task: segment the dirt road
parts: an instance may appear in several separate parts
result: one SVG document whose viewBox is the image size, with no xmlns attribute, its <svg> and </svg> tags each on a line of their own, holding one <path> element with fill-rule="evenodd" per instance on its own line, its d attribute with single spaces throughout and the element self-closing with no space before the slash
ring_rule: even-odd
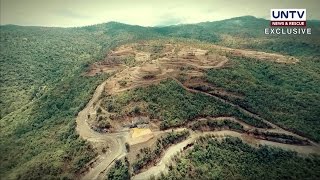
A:
<svg viewBox="0 0 320 180">
<path fill-rule="evenodd" d="M 320 145 L 312 140 L 294 133 L 286 130 L 282 128 L 277 125 L 272 123 L 268 120 L 265 119 L 254 113 L 247 110 L 242 107 L 227 100 L 217 96 L 213 95 L 209 93 L 193 89 L 191 89 L 187 87 L 174 77 L 169 77 L 172 78 L 174 80 L 182 87 L 186 90 L 193 93 L 200 93 L 213 98 L 219 101 L 229 105 L 236 108 L 241 112 L 251 117 L 259 120 L 270 126 L 272 129 L 268 130 L 270 131 L 285 134 L 289 135 L 302 139 L 309 141 L 312 145 L 317 146 L 320 148 Z"/>
<path fill-rule="evenodd" d="M 237 108 L 241 112 L 264 122 L 272 127 L 270 131 L 288 134 L 304 139 L 306 139 L 311 142 L 311 146 L 303 146 L 283 144 L 279 143 L 261 140 L 257 140 L 260 144 L 264 144 L 283 148 L 307 154 L 312 153 L 319 153 L 320 151 L 318 144 L 308 139 L 287 131 L 251 112 L 243 108 L 238 105 L 214 95 L 204 92 L 188 88 L 174 77 L 179 73 L 180 66 L 184 67 L 184 62 L 188 61 L 191 66 L 199 70 L 195 73 L 201 74 L 203 69 L 212 68 L 217 68 L 221 67 L 227 63 L 228 59 L 221 56 L 216 63 L 213 59 L 212 62 L 207 59 L 202 57 L 205 53 L 201 51 L 199 58 L 195 60 L 195 55 L 189 56 L 190 52 L 184 52 L 181 60 L 181 57 L 178 62 L 174 62 L 173 59 L 169 60 L 162 59 L 163 63 L 155 63 L 147 60 L 136 67 L 126 67 L 122 66 L 116 74 L 105 81 L 97 87 L 91 99 L 83 110 L 79 112 L 76 121 L 77 124 L 76 129 L 80 137 L 88 141 L 97 149 L 105 148 L 106 152 L 100 152 L 94 163 L 89 167 L 88 171 L 84 173 L 82 179 L 86 180 L 105 179 L 105 174 L 112 165 L 114 161 L 126 155 L 125 143 L 129 140 L 130 135 L 129 130 L 115 133 L 101 133 L 94 131 L 88 123 L 88 117 L 96 113 L 96 105 L 100 106 L 98 103 L 102 93 L 106 90 L 111 95 L 134 88 L 151 85 L 159 82 L 164 79 L 171 78 L 178 82 L 180 85 L 188 91 L 194 93 L 201 93 Z M 223 136 L 228 135 L 244 139 L 244 135 L 233 131 L 216 131 L 214 132 L 204 132 L 200 133 L 192 132 L 189 138 L 182 142 L 172 146 L 165 153 L 158 165 L 151 168 L 133 177 L 133 179 L 146 179 L 151 175 L 158 175 L 162 172 L 167 170 L 165 165 L 170 162 L 172 157 L 193 141 L 200 136 L 208 134 L 220 135 Z M 155 78 L 153 79 L 144 78 L 151 74 Z M 125 81 L 127 84 L 123 87 L 119 82 Z M 250 128 L 252 126 L 242 123 L 246 128 Z M 238 122 L 242 122 L 242 121 L 235 119 L 230 119 Z M 152 133 L 164 133 L 162 131 Z M 187 53 L 188 57 L 183 58 Z M 199 64 L 200 60 L 204 61 Z M 200 52 L 198 49 L 196 53 Z M 229 119 L 233 117 L 227 117 Z"/>
<path fill-rule="evenodd" d="M 88 173 L 85 174 L 82 179 L 86 180 L 101 179 L 105 179 L 104 174 L 100 173 L 106 171 L 110 167 L 112 163 L 116 158 L 121 156 L 126 153 L 124 145 L 125 138 L 129 135 L 129 132 L 123 132 L 111 134 L 105 134 L 99 133 L 91 129 L 87 121 L 88 115 L 94 113 L 95 111 L 93 104 L 98 101 L 100 96 L 104 90 L 104 88 L 106 81 L 99 85 L 96 89 L 91 99 L 83 110 L 79 113 L 76 121 L 77 125 L 76 129 L 79 135 L 84 139 L 90 142 L 95 146 L 104 146 L 109 147 L 105 154 L 100 155 L 94 167 L 89 169 Z"/>
<path fill-rule="evenodd" d="M 124 145 L 129 135 L 129 131 L 120 132 L 116 133 L 107 133 L 105 134 L 99 133 L 91 129 L 87 121 L 88 114 L 94 113 L 94 103 L 98 101 L 100 96 L 104 89 L 105 82 L 97 87 L 95 92 L 92 98 L 84 109 L 78 114 L 77 121 L 77 125 L 76 129 L 80 136 L 90 142 L 95 143 L 99 142 L 108 146 L 109 147 L 106 153 L 99 156 L 96 164 L 84 175 L 82 179 L 86 180 L 99 179 L 104 179 L 105 173 L 111 166 L 114 161 L 118 158 L 122 157 L 126 155 L 126 153 Z M 132 178 L 137 180 L 142 179 L 146 179 L 152 175 L 157 176 L 162 172 L 167 172 L 167 167 L 166 165 L 170 162 L 172 157 L 197 138 L 204 135 L 210 134 L 224 136 L 228 135 L 229 136 L 238 137 L 243 139 L 243 134 L 236 132 L 223 130 L 225 131 L 209 132 L 192 132 L 189 138 L 182 142 L 172 146 L 167 150 L 159 163 L 155 166 L 150 168 L 146 171 L 136 175 Z M 258 140 L 259 144 L 269 145 L 299 152 L 305 154 L 316 153 L 320 153 L 320 150 L 318 145 L 307 146 L 291 145 L 274 142 L 263 140 Z M 282 133 L 292 134 L 298 137 L 301 137 L 290 132 L 286 131 L 271 123 L 267 121 L 274 129 L 272 131 L 277 130 Z M 249 126 L 244 123 L 238 120 L 236 121 L 245 126 Z M 221 117 L 216 119 L 221 121 L 221 118 L 230 119 L 229 117 Z M 170 130 L 166 130 L 167 132 L 172 131 Z M 237 105 L 233 105 L 239 108 Z"/>
<path fill-rule="evenodd" d="M 136 175 L 132 177 L 132 180 L 144 180 L 148 179 L 153 176 L 154 177 L 158 177 L 163 173 L 167 173 L 168 171 L 168 167 L 174 156 L 180 152 L 191 143 L 195 142 L 196 139 L 201 136 L 209 135 L 213 135 L 223 137 L 228 136 L 237 137 L 245 141 L 245 137 L 244 134 L 232 131 L 226 130 L 222 130 L 224 131 L 208 132 L 191 132 L 191 135 L 185 140 L 177 144 L 173 145 L 169 148 L 166 151 L 160 162 L 155 166 L 152 167 L 147 170 Z M 320 150 L 318 147 L 312 146 L 304 146 L 284 144 L 270 141 L 262 140 L 255 141 L 262 145 L 267 145 L 294 151 L 304 154 L 320 154 Z"/>
</svg>

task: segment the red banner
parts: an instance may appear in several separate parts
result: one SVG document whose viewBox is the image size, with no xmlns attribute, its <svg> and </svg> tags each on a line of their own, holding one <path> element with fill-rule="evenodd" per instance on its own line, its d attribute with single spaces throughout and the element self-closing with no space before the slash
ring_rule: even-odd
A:
<svg viewBox="0 0 320 180">
<path fill-rule="evenodd" d="M 306 26 L 306 21 L 270 21 L 270 25 L 273 26 Z"/>
</svg>

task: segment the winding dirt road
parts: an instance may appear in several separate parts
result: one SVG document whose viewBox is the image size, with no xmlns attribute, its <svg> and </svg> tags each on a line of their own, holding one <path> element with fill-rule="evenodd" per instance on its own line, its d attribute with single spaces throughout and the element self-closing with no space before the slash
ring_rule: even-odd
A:
<svg viewBox="0 0 320 180">
<path fill-rule="evenodd" d="M 152 167 L 147 170 L 136 175 L 132 177 L 132 180 L 144 180 L 148 179 L 153 176 L 154 177 L 159 177 L 161 173 L 167 173 L 168 171 L 168 165 L 172 162 L 172 158 L 190 144 L 196 141 L 196 139 L 200 137 L 201 136 L 209 135 L 213 135 L 223 137 L 228 136 L 237 137 L 245 141 L 245 138 L 242 133 L 226 130 L 221 130 L 223 131 L 207 132 L 194 132 L 192 131 L 190 136 L 185 140 L 184 141 L 174 145 L 167 149 L 164 156 L 162 157 L 160 162 L 155 166 Z M 320 154 L 319 148 L 314 146 L 302 146 L 285 144 L 274 142 L 263 140 L 257 140 L 258 144 L 264 145 L 268 145 L 298 152 L 304 154 Z"/>
<path fill-rule="evenodd" d="M 129 132 L 124 132 L 109 134 L 105 134 L 99 133 L 90 128 L 89 124 L 87 123 L 88 115 L 94 113 L 95 114 L 94 103 L 98 101 L 100 96 L 104 90 L 104 88 L 106 81 L 97 87 L 91 99 L 86 106 L 78 115 L 77 120 L 76 118 L 77 125 L 76 129 L 79 135 L 84 139 L 90 142 L 94 145 L 96 145 L 96 143 L 100 143 L 105 144 L 108 148 L 106 154 L 100 155 L 97 161 L 95 166 L 93 168 L 89 169 L 88 173 L 85 174 L 82 179 L 86 180 L 99 179 L 105 179 L 103 174 L 100 173 L 108 169 L 114 160 L 118 157 L 122 156 L 126 151 L 124 146 L 125 142 L 124 141 L 125 137 L 129 135 Z"/>
<path fill-rule="evenodd" d="M 93 145 L 98 142 L 108 145 L 108 149 L 106 154 L 100 155 L 95 165 L 91 168 L 88 171 L 83 177 L 84 180 L 103 179 L 105 178 L 105 174 L 115 160 L 126 155 L 126 151 L 124 145 L 129 136 L 129 131 L 125 131 L 116 133 L 106 133 L 104 134 L 97 132 L 90 128 L 89 124 L 87 122 L 88 115 L 95 112 L 94 103 L 98 101 L 100 96 L 103 92 L 106 81 L 97 87 L 95 92 L 92 98 L 84 109 L 78 114 L 77 121 L 77 125 L 76 129 L 80 136 L 81 137 L 86 140 L 93 143 Z M 210 134 L 214 135 L 227 136 L 225 135 L 236 137 L 243 139 L 243 134 L 236 132 L 223 130 L 225 131 L 205 132 L 192 132 L 189 138 L 182 142 L 172 146 L 167 150 L 159 163 L 155 166 L 150 168 L 146 171 L 136 175 L 132 178 L 137 180 L 142 179 L 148 179 L 151 175 L 158 176 L 162 172 L 166 172 L 167 170 L 166 166 L 171 160 L 171 158 L 189 144 L 194 141 L 200 136 Z M 312 143 L 311 146 L 304 146 L 284 144 L 280 143 L 263 140 L 257 140 L 260 144 L 269 145 L 299 152 L 305 154 L 315 153 L 320 154 L 320 150 L 318 144 L 309 140 Z M 263 119 L 265 123 L 266 122 L 273 127 L 270 131 L 275 131 L 288 134 L 293 135 L 297 137 L 302 137 L 295 134 L 287 131 Z M 247 128 L 248 125 L 234 118 L 226 117 L 221 117 L 216 120 L 227 119 L 232 119 L 240 123 Z M 196 90 L 188 89 L 186 86 L 185 88 L 192 92 L 200 93 Z M 240 109 L 241 107 L 231 104 Z M 213 96 L 211 94 L 205 93 L 209 96 Z M 252 113 L 245 110 L 241 110 L 250 113 Z"/>
<path fill-rule="evenodd" d="M 306 154 L 313 153 L 320 153 L 320 149 L 318 144 L 306 138 L 285 130 L 282 128 L 239 106 L 217 96 L 201 91 L 188 88 L 174 77 L 172 77 L 172 72 L 168 70 L 159 70 L 158 79 L 152 80 L 140 80 L 147 66 L 151 71 L 158 72 L 157 67 L 154 63 L 150 68 L 146 62 L 139 65 L 142 67 L 128 67 L 123 69 L 97 87 L 91 99 L 83 110 L 79 112 L 76 121 L 77 125 L 76 130 L 81 137 L 89 142 L 97 149 L 106 148 L 104 153 L 100 154 L 83 175 L 82 179 L 87 180 L 105 179 L 105 175 L 115 160 L 123 157 L 127 154 L 126 151 L 125 144 L 130 138 L 129 130 L 113 133 L 100 133 L 93 130 L 88 122 L 88 117 L 95 114 L 97 105 L 100 107 L 99 103 L 98 103 L 102 93 L 106 90 L 111 94 L 117 93 L 131 89 L 156 83 L 164 79 L 170 78 L 175 80 L 178 83 L 186 90 L 193 93 L 200 93 L 230 105 L 236 108 L 243 113 L 260 120 L 271 126 L 271 129 L 265 131 L 284 133 L 303 139 L 307 140 L 312 144 L 308 146 L 291 145 L 262 140 L 256 140 L 260 144 L 269 145 L 295 151 Z M 240 133 L 232 131 L 216 131 L 212 132 L 191 132 L 191 136 L 182 142 L 172 146 L 167 150 L 158 165 L 150 168 L 146 171 L 134 176 L 133 179 L 147 179 L 152 175 L 157 176 L 162 172 L 167 171 L 166 166 L 171 160 L 172 157 L 179 152 L 190 143 L 196 140 L 200 136 L 210 134 L 222 136 L 232 136 L 244 139 L 244 135 Z M 215 68 L 223 66 L 228 60 L 222 58 L 222 61 L 215 65 L 210 66 L 210 68 Z M 125 79 L 127 78 L 128 85 L 125 88 L 119 85 L 120 81 Z M 240 123 L 245 127 L 251 127 L 241 121 L 234 118 L 234 120 Z M 166 62 L 168 67 L 174 63 L 170 62 Z M 222 118 L 233 118 L 231 117 L 219 117 Z M 153 132 L 156 133 L 160 133 L 165 131 Z M 195 61 L 191 63 L 198 63 Z"/>
<path fill-rule="evenodd" d="M 180 81 L 173 77 L 169 77 L 171 78 L 177 82 L 182 87 L 186 90 L 193 93 L 200 93 L 213 98 L 219 101 L 229 105 L 236 108 L 241 112 L 253 118 L 257 119 L 270 126 L 271 128 L 271 129 L 267 131 L 270 131 L 285 134 L 289 135 L 305 140 L 309 141 L 311 144 L 320 148 L 320 145 L 310 139 L 299 135 L 284 129 L 275 124 L 274 124 L 267 120 L 254 113 L 247 110 L 242 107 L 227 100 L 212 94 L 194 89 L 191 89 L 187 87 L 182 83 Z"/>
</svg>

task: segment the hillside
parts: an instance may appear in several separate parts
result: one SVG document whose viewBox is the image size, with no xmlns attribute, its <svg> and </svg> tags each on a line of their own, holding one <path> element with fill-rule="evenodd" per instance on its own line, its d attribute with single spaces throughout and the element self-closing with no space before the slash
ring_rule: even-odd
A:
<svg viewBox="0 0 320 180">
<path fill-rule="evenodd" d="M 80 176 L 86 164 L 101 152 L 95 146 L 79 137 L 76 131 L 76 117 L 90 99 L 96 87 L 106 80 L 112 80 L 122 88 L 131 86 L 125 73 L 138 72 L 137 77 L 154 78 L 159 84 L 139 84 L 137 89 L 115 93 L 113 99 L 107 96 L 101 100 L 104 104 L 103 109 L 112 111 L 116 117 L 131 117 L 145 115 L 158 119 L 164 129 L 182 125 L 192 119 L 204 116 L 234 116 L 249 124 L 267 128 L 261 119 L 265 119 L 283 128 L 316 142 L 320 141 L 319 107 L 320 95 L 320 66 L 319 62 L 320 52 L 319 21 L 308 22 L 313 29 L 313 36 L 290 38 L 279 36 L 266 36 L 262 34 L 264 28 L 268 27 L 269 21 L 247 16 L 222 21 L 164 27 L 148 27 L 134 26 L 113 22 L 84 27 L 74 28 L 25 27 L 12 25 L 0 26 L 1 101 L 0 106 L 1 110 L 0 175 L 7 179 L 50 179 L 56 177 L 63 177 L 67 179 L 74 179 Z M 195 72 L 189 72 L 180 65 L 175 68 L 180 70 L 157 77 L 158 68 L 174 66 L 167 61 L 159 66 L 142 66 L 142 62 L 136 62 L 135 58 L 125 56 L 117 62 L 108 61 L 108 57 L 120 47 L 134 43 L 152 44 L 153 49 L 142 50 L 140 54 L 143 60 L 143 52 L 152 54 L 155 59 L 164 55 L 163 43 L 180 44 L 182 49 L 186 44 L 192 49 L 211 50 L 208 56 L 216 58 L 217 62 L 205 61 L 200 64 L 189 59 L 184 62 L 196 67 Z M 259 118 L 248 117 L 248 114 L 240 112 L 234 107 L 206 97 L 203 93 L 211 93 L 259 116 Z M 272 59 L 274 52 L 280 57 L 293 57 L 300 60 L 296 63 L 279 63 Z M 184 78 L 189 73 L 201 74 L 201 81 L 196 82 L 208 87 L 202 88 Z M 122 70 L 126 65 L 130 69 L 114 79 L 115 70 Z M 268 52 L 267 61 L 261 61 L 257 57 L 262 55 L 255 51 Z M 106 127 L 105 123 L 91 121 L 93 127 Z M 144 69 L 152 70 L 156 75 L 140 74 Z M 130 109 L 130 101 L 138 102 L 138 109 Z M 190 89 L 202 91 L 202 93 L 190 94 L 184 86 Z M 230 54 L 217 53 L 214 49 L 222 48 Z M 229 62 L 222 63 L 220 68 L 216 68 L 225 56 Z M 227 48 L 248 49 L 241 51 L 236 51 Z M 114 102 L 113 107 L 107 107 L 109 101 Z M 133 71 L 141 66 L 142 71 Z M 117 121 L 110 124 L 120 126 Z M 167 79 L 168 74 L 175 79 Z M 234 53 L 241 53 L 240 57 Z M 183 82 L 181 87 L 178 82 Z"/>
<path fill-rule="evenodd" d="M 205 179 L 217 179 L 221 178 L 226 179 L 287 179 L 317 179 L 319 176 L 319 158 L 310 159 L 299 156 L 292 152 L 284 151 L 280 149 L 264 146 L 257 148 L 252 148 L 239 139 L 235 138 L 228 138 L 222 141 L 213 140 L 208 137 L 201 139 L 195 146 L 195 148 L 191 150 L 184 156 L 177 159 L 176 165 L 172 166 L 167 176 L 160 177 L 163 179 L 187 179 Z M 206 164 L 201 162 L 206 161 Z"/>
</svg>

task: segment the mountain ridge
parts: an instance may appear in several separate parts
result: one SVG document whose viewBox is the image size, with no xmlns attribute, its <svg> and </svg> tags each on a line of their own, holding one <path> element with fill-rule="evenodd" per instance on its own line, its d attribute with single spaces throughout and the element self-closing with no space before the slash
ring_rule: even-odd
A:
<svg viewBox="0 0 320 180">
<path fill-rule="evenodd" d="M 187 25 L 200 25 L 208 23 L 213 23 L 230 21 L 237 20 L 245 20 L 243 19 L 250 20 L 258 20 L 269 21 L 268 19 L 256 17 L 251 15 L 244 15 L 246 16 L 233 17 L 220 20 L 210 21 L 206 21 L 194 23 L 184 23 L 172 25 L 152 26 L 144 26 L 136 24 L 130 24 L 117 21 L 111 21 L 100 23 L 87 25 L 70 27 L 50 26 L 46 26 L 30 25 L 26 25 L 8 24 L 4 24 L 0 25 L 0 27 L 10 26 L 23 27 L 36 27 L 55 28 L 62 28 L 66 29 L 71 28 L 80 28 L 92 26 L 109 25 L 116 24 L 120 24 L 130 26 L 136 26 L 148 28 L 156 28 L 171 27 Z M 320 23 L 320 20 L 316 19 L 309 19 L 311 20 L 307 20 L 307 22 L 318 23 Z"/>
</svg>

